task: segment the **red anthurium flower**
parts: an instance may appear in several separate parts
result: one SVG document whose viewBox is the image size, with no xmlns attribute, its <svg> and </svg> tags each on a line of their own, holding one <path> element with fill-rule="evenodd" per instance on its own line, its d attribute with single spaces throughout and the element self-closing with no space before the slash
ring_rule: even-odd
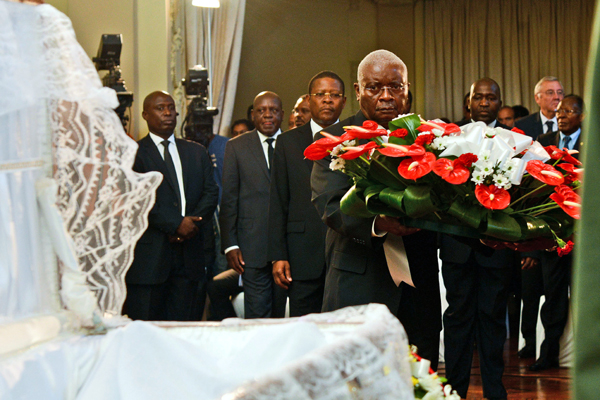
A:
<svg viewBox="0 0 600 400">
<path fill-rule="evenodd" d="M 374 142 L 370 141 L 367 143 L 359 146 L 347 147 L 343 148 L 346 151 L 338 156 L 346 160 L 356 159 L 357 158 L 373 149 L 377 148 L 378 144 Z"/>
<path fill-rule="evenodd" d="M 314 161 L 319 160 L 325 157 L 330 153 L 331 149 L 326 148 L 318 146 L 315 142 L 308 146 L 304 151 L 304 157 L 310 160 Z"/>
<path fill-rule="evenodd" d="M 384 143 L 382 148 L 378 149 L 379 152 L 384 155 L 390 157 L 421 156 L 425 154 L 425 150 L 422 146 L 415 144 L 409 146 L 405 145 L 399 145 L 391 143 Z"/>
<path fill-rule="evenodd" d="M 513 132 L 525 135 L 525 132 L 518 128 L 514 127 L 510 130 Z"/>
<path fill-rule="evenodd" d="M 526 171 L 535 178 L 544 183 L 553 186 L 559 185 L 564 182 L 564 178 L 562 174 L 550 165 L 546 164 L 539 160 L 532 160 L 527 163 Z"/>
<path fill-rule="evenodd" d="M 580 180 L 583 173 L 583 168 L 576 168 L 573 164 L 567 163 L 562 163 L 557 165 L 557 167 L 562 169 L 568 172 L 568 174 L 563 178 L 565 179 L 564 183 L 566 184 L 570 184 L 577 180 Z"/>
<path fill-rule="evenodd" d="M 555 193 L 551 194 L 549 197 L 554 201 L 570 216 L 575 219 L 580 219 L 581 197 L 576 193 L 569 187 L 565 185 L 560 185 L 555 188 Z"/>
<path fill-rule="evenodd" d="M 403 128 L 399 128 L 401 129 L 397 129 L 391 132 L 390 132 L 389 136 L 403 138 L 408 135 L 408 130 Z"/>
<path fill-rule="evenodd" d="M 438 129 L 444 132 L 442 136 L 446 136 L 451 134 L 460 132 L 460 127 L 457 125 L 452 123 L 448 123 L 428 121 L 421 121 L 422 124 L 416 129 L 420 132 L 430 132 L 434 129 Z"/>
<path fill-rule="evenodd" d="M 469 171 L 463 164 L 459 163 L 457 159 L 453 161 L 445 158 L 441 158 L 432 163 L 432 168 L 433 172 L 449 183 L 457 185 L 460 184 L 465 183 L 468 179 L 470 175 Z"/>
<path fill-rule="evenodd" d="M 423 145 L 432 143 L 435 138 L 435 135 L 430 133 L 431 134 L 422 134 L 418 136 L 417 137 L 414 143 L 418 145 L 424 146 Z"/>
<path fill-rule="evenodd" d="M 387 135 L 387 130 L 383 129 L 378 129 L 377 123 L 373 121 L 365 121 L 362 126 L 344 126 L 346 133 L 350 138 L 365 139 L 370 139 L 375 137 Z"/>
<path fill-rule="evenodd" d="M 325 132 L 320 132 L 324 137 L 314 142 L 306 148 L 304 152 L 304 156 L 308 159 L 315 161 L 323 158 L 329 154 L 333 148 L 347 140 L 352 139 L 345 134 L 339 137 L 329 134 Z"/>
<path fill-rule="evenodd" d="M 560 257 L 561 257 L 570 253 L 573 249 L 574 244 L 573 242 L 569 240 L 567 243 L 565 243 L 564 247 L 557 247 L 557 252 Z"/>
<path fill-rule="evenodd" d="M 570 152 L 566 150 L 561 150 L 555 146 L 551 145 L 545 147 L 545 151 L 546 150 L 553 160 L 560 160 L 561 158 L 566 162 L 576 165 L 581 165 L 582 163 L 578 160 L 572 156 Z"/>
<path fill-rule="evenodd" d="M 406 159 L 402 161 L 398 167 L 398 171 L 401 176 L 406 179 L 411 179 L 415 180 L 431 172 L 432 168 L 431 164 L 436 160 L 435 155 L 427 151 L 423 156 L 417 156 Z"/>
<path fill-rule="evenodd" d="M 499 188 L 494 185 L 488 185 L 481 184 L 476 186 L 475 191 L 475 195 L 478 201 L 485 207 L 489 209 L 496 210 L 501 210 L 506 208 L 510 203 L 510 196 L 509 192 L 502 188 Z"/>
<path fill-rule="evenodd" d="M 456 165 L 461 165 L 467 168 L 471 167 L 474 162 L 478 161 L 478 156 L 472 153 L 465 153 L 458 157 L 459 158 L 454 161 Z"/>
</svg>

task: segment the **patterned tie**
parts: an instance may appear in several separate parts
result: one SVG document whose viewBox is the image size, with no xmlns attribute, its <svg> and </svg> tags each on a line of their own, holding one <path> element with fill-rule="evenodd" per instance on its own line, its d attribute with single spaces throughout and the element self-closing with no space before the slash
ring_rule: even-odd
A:
<svg viewBox="0 0 600 400">
<path fill-rule="evenodd" d="M 273 153 L 274 153 L 273 142 L 276 140 L 273 138 L 267 138 L 266 141 L 268 145 L 268 161 L 269 171 L 272 165 Z"/>
<path fill-rule="evenodd" d="M 569 145 L 571 141 L 571 137 L 566 135 L 565 136 L 563 140 L 563 148 L 565 148 L 565 147 L 569 150 L 570 150 L 570 146 Z"/>
<path fill-rule="evenodd" d="M 554 123 L 550 120 L 545 123 L 547 126 L 547 131 L 544 133 L 548 133 L 553 132 Z"/>
<path fill-rule="evenodd" d="M 176 172 L 172 158 L 170 153 L 168 149 L 170 143 L 167 139 L 160 143 L 164 146 L 164 159 L 169 176 L 169 177 L 174 185 L 178 200 L 178 207 L 181 212 L 181 195 Z"/>
</svg>

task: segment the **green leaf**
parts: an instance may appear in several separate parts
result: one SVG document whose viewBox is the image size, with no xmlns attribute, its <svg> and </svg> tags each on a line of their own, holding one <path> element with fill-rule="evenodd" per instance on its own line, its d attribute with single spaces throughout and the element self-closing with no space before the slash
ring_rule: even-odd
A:
<svg viewBox="0 0 600 400">
<path fill-rule="evenodd" d="M 561 209 L 557 209 L 543 214 L 537 217 L 547 222 L 550 228 L 560 237 L 564 238 L 569 237 L 573 234 L 575 227 L 575 220 L 563 211 Z"/>
<path fill-rule="evenodd" d="M 466 226 L 458 225 L 431 220 L 423 218 L 416 219 L 406 218 L 402 222 L 404 226 L 412 227 L 453 235 L 472 238 L 479 239 L 483 236 L 477 230 Z"/>
<path fill-rule="evenodd" d="M 340 210 L 344 213 L 351 216 L 355 217 L 364 218 L 368 218 L 372 217 L 376 215 L 368 211 L 365 202 L 363 198 L 363 190 L 354 185 L 342 198 L 340 201 Z"/>
<path fill-rule="evenodd" d="M 405 216 L 404 212 L 391 207 L 381 200 L 381 196 L 382 190 L 389 190 L 391 189 L 386 189 L 385 185 L 373 185 L 364 191 L 366 203 L 367 208 L 369 212 L 379 215 L 379 214 L 396 217 L 403 217 Z"/>
<path fill-rule="evenodd" d="M 521 228 L 519 223 L 511 216 L 502 212 L 489 212 L 487 220 L 487 228 L 484 233 L 485 234 L 500 239 L 508 241 L 518 241 L 521 237 Z"/>
<path fill-rule="evenodd" d="M 460 200 L 457 200 L 453 202 L 448 211 L 448 213 L 467 225 L 472 228 L 477 229 L 480 227 L 485 211 L 481 207 L 473 206 L 472 204 L 466 205 Z"/>
<path fill-rule="evenodd" d="M 434 204 L 431 197 L 431 187 L 427 185 L 421 186 L 408 186 L 404 192 L 403 201 L 404 210 L 409 217 L 416 218 L 438 210 Z"/>
<path fill-rule="evenodd" d="M 537 217 L 533 217 L 528 215 L 519 215 L 514 217 L 520 225 L 521 229 L 521 236 L 520 240 L 526 240 L 533 239 L 539 237 L 547 237 L 552 238 L 552 235 L 549 224 L 541 218 Z"/>
<path fill-rule="evenodd" d="M 378 152 L 375 152 L 371 162 L 368 174 L 368 178 L 395 189 L 403 190 L 408 186 L 403 178 L 399 174 L 397 170 L 402 158 L 388 157 L 384 156 Z"/>
<path fill-rule="evenodd" d="M 403 138 L 389 137 L 390 142 L 398 144 L 413 144 L 418 134 L 417 128 L 421 125 L 419 116 L 415 114 L 412 114 L 389 122 L 388 127 L 389 130 L 392 131 L 403 128 L 408 130 L 408 135 Z"/>
<path fill-rule="evenodd" d="M 398 210 L 403 211 L 402 201 L 404 194 L 404 190 L 397 190 L 390 188 L 386 188 L 379 193 L 379 199 L 384 203 Z"/>
</svg>

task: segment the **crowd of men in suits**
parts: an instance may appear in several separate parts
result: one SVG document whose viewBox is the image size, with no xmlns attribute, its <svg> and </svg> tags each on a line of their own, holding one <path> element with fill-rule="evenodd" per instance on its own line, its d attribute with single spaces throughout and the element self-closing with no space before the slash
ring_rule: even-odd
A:
<svg viewBox="0 0 600 400">
<path fill-rule="evenodd" d="M 447 379 L 463 398 L 467 395 L 474 345 L 478 348 L 485 398 L 507 398 L 502 382 L 506 311 L 510 277 L 517 253 L 506 249 L 495 250 L 474 239 L 464 239 L 403 226 L 397 218 L 378 216 L 374 218 L 352 217 L 340 212 L 340 201 L 351 185 L 348 175 L 330 169 L 331 157 L 313 162 L 304 158 L 302 151 L 324 131 L 340 137 L 344 127 L 372 120 L 385 129 L 391 120 L 410 111 L 408 73 L 405 64 L 394 54 L 380 49 L 367 55 L 358 66 L 358 78 L 353 88 L 361 110 L 340 123 L 339 118 L 346 103 L 346 88 L 341 78 L 332 71 L 321 71 L 309 81 L 307 94 L 299 98 L 290 121 L 296 127 L 283 133 L 280 126 L 285 117 L 280 97 L 271 91 L 260 92 L 254 100 L 250 120 L 235 121 L 250 131 L 207 149 L 198 144 L 174 138 L 177 112 L 170 94 L 154 91 L 144 101 L 143 117 L 148 123 L 149 135 L 141 140 L 134 167 L 137 172 L 160 171 L 164 176 L 149 216 L 149 227 L 138 243 L 132 267 L 126 277 L 128 295 L 123 312 L 135 319 L 156 320 L 198 320 L 198 308 L 204 308 L 204 284 L 207 280 L 213 318 L 235 317 L 230 298 L 243 290 L 245 318 L 283 317 L 287 297 L 291 317 L 374 302 L 385 304 L 402 323 L 410 340 L 437 370 L 442 320 L 437 249 L 439 249 L 449 306 L 443 316 Z M 542 143 L 575 149 L 580 148 L 580 127 L 583 116 L 583 102 L 579 96 L 565 96 L 557 78 L 545 77 L 535 88 L 535 98 L 541 111 L 516 122 L 516 126 Z M 567 319 L 570 258 L 558 259 L 546 251 L 522 254 L 523 280 L 530 270 L 541 270 L 540 279 L 546 300 L 542 314 L 546 334 L 541 357 L 531 367 L 536 370 L 558 365 L 558 343 Z M 511 115 L 503 115 L 500 86 L 488 77 L 474 82 L 465 101 L 471 116 L 459 124 L 482 121 L 488 125 L 509 128 L 498 120 L 510 122 Z M 210 240 L 211 229 L 217 232 L 228 269 L 221 272 L 206 264 L 203 241 Z M 393 278 L 393 270 L 403 264 L 410 269 L 414 287 Z M 528 331 L 524 320 L 523 331 L 528 346 L 536 346 Z M 219 203 L 218 225 L 212 217 Z"/>
</svg>

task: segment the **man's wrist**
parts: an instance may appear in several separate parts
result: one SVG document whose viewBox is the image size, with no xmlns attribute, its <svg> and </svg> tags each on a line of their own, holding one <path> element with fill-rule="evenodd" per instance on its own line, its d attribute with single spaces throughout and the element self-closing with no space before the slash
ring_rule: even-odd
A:
<svg viewBox="0 0 600 400">
<path fill-rule="evenodd" d="M 233 246 L 231 246 L 226 249 L 225 248 L 224 254 L 226 254 L 231 251 L 235 249 L 239 249 L 239 246 L 235 245 Z"/>
</svg>

